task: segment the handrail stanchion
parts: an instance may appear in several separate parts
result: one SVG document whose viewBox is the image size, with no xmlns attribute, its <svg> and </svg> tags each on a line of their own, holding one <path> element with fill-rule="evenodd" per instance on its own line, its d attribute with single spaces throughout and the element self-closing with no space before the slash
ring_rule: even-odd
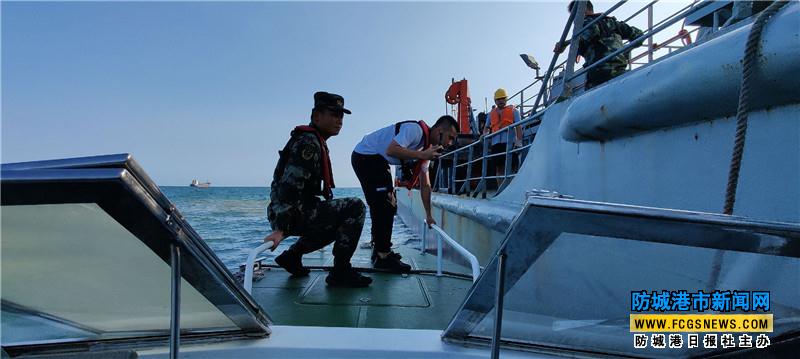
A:
<svg viewBox="0 0 800 359">
<path fill-rule="evenodd" d="M 473 282 L 477 281 L 481 270 L 480 265 L 476 257 L 447 234 L 442 228 L 435 224 L 430 225 L 430 227 L 436 233 L 437 241 L 437 276 L 441 276 L 443 273 L 443 242 L 447 242 L 452 247 L 463 257 L 470 263 L 471 270 L 472 274 Z M 423 226 L 427 227 L 428 225 L 423 219 Z M 427 228 L 423 228 L 423 233 L 426 233 Z"/>
<path fill-rule="evenodd" d="M 181 287 L 181 258 L 180 247 L 176 244 L 171 244 L 171 257 L 170 261 L 171 267 L 171 299 L 170 322 L 170 345 L 169 358 L 176 359 L 179 357 L 180 337 L 180 333 Z"/>
<path fill-rule="evenodd" d="M 571 81 L 578 50 L 578 38 L 584 25 L 585 10 L 587 5 L 584 1 L 574 3 L 573 9 L 576 13 L 574 19 L 572 34 L 564 72 L 563 87 L 564 94 L 571 95 L 572 93 L 573 85 Z"/>
<path fill-rule="evenodd" d="M 486 192 L 487 186 L 486 180 L 488 164 L 487 156 L 488 150 L 488 139 L 484 136 L 482 147 L 482 166 L 481 185 L 482 183 L 481 192 L 482 198 L 485 199 L 486 197 Z"/>
<path fill-rule="evenodd" d="M 465 183 L 466 193 L 471 193 L 471 189 L 472 191 L 469 178 L 470 179 L 472 175 L 472 164 L 473 160 L 474 152 L 473 150 L 474 146 L 469 146 L 468 157 L 468 161 L 465 178 L 466 179 Z"/>
<path fill-rule="evenodd" d="M 443 249 L 442 248 L 442 236 L 438 234 L 437 239 L 437 276 L 441 276 L 442 274 Z M 424 224 L 427 226 L 427 223 Z"/>
<path fill-rule="evenodd" d="M 245 270 L 244 279 L 243 283 L 245 291 L 250 294 L 252 293 L 253 276 L 254 272 L 254 268 L 253 268 L 256 256 L 263 252 L 272 247 L 273 242 L 265 242 L 265 243 L 254 249 L 249 252 L 246 262 L 245 266 Z"/>
<path fill-rule="evenodd" d="M 534 113 L 535 113 L 539 105 L 548 82 L 548 81 L 552 80 L 552 75 L 554 68 L 560 54 L 555 53 L 552 57 L 547 71 L 545 75 L 545 81 L 542 81 L 542 85 L 537 95 L 534 105 Z M 575 18 L 575 12 L 571 12 L 566 25 L 565 26 L 559 41 L 560 44 L 563 44 L 569 31 L 570 26 Z"/>
<path fill-rule="evenodd" d="M 495 311 L 495 318 L 491 343 L 491 359 L 499 359 L 502 324 L 505 291 L 504 288 L 505 284 L 506 254 L 504 250 L 498 254 L 498 265 L 494 307 Z"/>
<path fill-rule="evenodd" d="M 442 173 L 441 164 L 441 155 L 437 160 L 437 164 L 436 168 L 435 179 L 433 185 L 433 190 L 434 192 L 438 192 L 440 190 L 441 186 L 441 171 Z"/>
<path fill-rule="evenodd" d="M 647 14 L 648 32 L 652 31 L 653 23 L 653 8 L 652 3 L 646 8 L 648 9 Z M 653 62 L 653 38 L 652 36 L 648 38 L 648 47 L 647 45 L 648 51 L 647 49 L 648 55 L 648 63 Z"/>
<path fill-rule="evenodd" d="M 449 194 L 453 194 L 453 189 L 451 185 L 451 178 L 452 174 L 451 173 L 450 168 L 445 165 L 442 169 L 442 176 L 443 174 L 442 184 L 446 185 L 448 195 Z M 451 158 L 452 156 L 452 151 L 450 154 Z"/>
<path fill-rule="evenodd" d="M 421 233 L 422 237 L 421 238 L 421 253 L 424 254 L 426 249 L 427 243 L 427 224 L 423 219 L 423 223 Z"/>
<path fill-rule="evenodd" d="M 510 152 L 513 147 L 512 142 L 512 137 L 516 142 L 516 136 L 512 136 L 513 132 L 515 135 L 516 128 L 513 126 L 508 126 L 506 136 L 506 152 L 504 169 L 504 173 L 503 182 L 506 182 L 508 178 L 511 171 L 511 165 L 513 162 L 512 160 L 514 155 Z"/>
<path fill-rule="evenodd" d="M 451 174 L 450 178 L 451 180 L 450 187 L 452 190 L 452 194 L 456 194 L 457 195 L 459 194 L 456 185 L 457 161 L 458 163 L 457 156 L 457 151 L 453 151 L 452 153 L 453 159 L 453 164 L 451 170 Z"/>
</svg>

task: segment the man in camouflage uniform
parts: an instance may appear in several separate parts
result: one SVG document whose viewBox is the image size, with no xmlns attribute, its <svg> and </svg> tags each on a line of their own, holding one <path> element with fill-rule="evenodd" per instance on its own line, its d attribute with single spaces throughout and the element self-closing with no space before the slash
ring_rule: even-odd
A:
<svg viewBox="0 0 800 359">
<path fill-rule="evenodd" d="M 622 39 L 631 41 L 643 35 L 642 31 L 621 21 L 617 21 L 614 17 L 606 16 L 578 36 L 578 49 L 577 54 L 585 59 L 584 68 L 589 66 L 623 47 Z M 589 70 L 586 74 L 586 89 L 592 88 L 624 73 L 628 65 L 629 52 L 624 52 Z M 592 3 L 587 1 L 583 26 L 585 26 L 602 14 L 594 13 Z M 561 53 L 569 42 L 567 41 L 563 44 L 556 44 L 554 52 Z M 572 0 L 568 6 L 568 11 L 572 12 L 577 1 Z"/>
<path fill-rule="evenodd" d="M 342 126 L 343 115 L 352 113 L 343 107 L 344 100 L 341 96 L 324 92 L 318 92 L 314 94 L 315 103 L 309 126 L 298 126 L 291 132 L 291 137 L 282 151 L 274 173 L 270 196 L 271 200 L 267 210 L 273 232 L 264 238 L 264 242 L 273 241 L 272 251 L 288 236 L 301 236 L 296 243 L 276 258 L 275 262 L 294 276 L 308 276 L 309 270 L 302 265 L 302 255 L 315 251 L 333 243 L 334 266 L 325 281 L 331 286 L 364 287 L 371 283 L 372 279 L 362 275 L 352 268 L 350 260 L 358 244 L 365 218 L 365 205 L 359 198 L 332 199 L 332 190 L 334 186 L 326 139 L 338 134 Z"/>
</svg>

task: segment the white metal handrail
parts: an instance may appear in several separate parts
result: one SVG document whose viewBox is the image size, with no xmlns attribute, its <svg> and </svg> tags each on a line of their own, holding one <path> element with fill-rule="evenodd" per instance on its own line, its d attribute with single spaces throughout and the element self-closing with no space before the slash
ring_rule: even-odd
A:
<svg viewBox="0 0 800 359">
<path fill-rule="evenodd" d="M 437 235 L 437 276 L 442 276 L 443 246 L 443 240 L 456 250 L 463 257 L 469 261 L 471 267 L 473 282 L 477 281 L 481 271 L 480 265 L 476 257 L 447 234 L 442 228 L 435 224 L 429 226 L 439 235 Z M 422 246 L 421 251 L 425 252 L 428 225 L 423 219 L 422 228 Z"/>
<path fill-rule="evenodd" d="M 243 283 L 245 289 L 247 293 L 252 294 L 252 290 L 254 270 L 254 265 L 256 257 L 260 254 L 273 246 L 273 242 L 269 241 L 271 242 L 266 242 L 254 249 L 249 252 L 245 265 L 245 271 Z"/>
</svg>

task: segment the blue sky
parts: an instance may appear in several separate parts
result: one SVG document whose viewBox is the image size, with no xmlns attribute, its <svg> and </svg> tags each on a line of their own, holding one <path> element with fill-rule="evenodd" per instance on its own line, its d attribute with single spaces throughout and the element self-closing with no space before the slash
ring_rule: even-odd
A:
<svg viewBox="0 0 800 359">
<path fill-rule="evenodd" d="M 562 2 L 488 3 L 395 3 L 327 2 L 323 3 L 227 2 L 100 2 L 16 3 L 2 2 L 2 162 L 10 162 L 126 152 L 132 154 L 159 185 L 186 185 L 194 178 L 211 181 L 214 186 L 266 186 L 289 132 L 296 124 L 307 124 L 315 90 L 341 93 L 354 115 L 346 116 L 343 132 L 329 141 L 336 181 L 340 187 L 358 186 L 349 161 L 351 151 L 365 133 L 404 119 L 434 120 L 446 110 L 443 94 L 452 79 L 468 78 L 474 107 L 483 111 L 484 101 L 499 86 L 513 93 L 530 83 L 534 74 L 517 55 L 530 52 L 545 67 L 568 15 Z M 596 2 L 599 11 L 611 4 Z"/>
</svg>

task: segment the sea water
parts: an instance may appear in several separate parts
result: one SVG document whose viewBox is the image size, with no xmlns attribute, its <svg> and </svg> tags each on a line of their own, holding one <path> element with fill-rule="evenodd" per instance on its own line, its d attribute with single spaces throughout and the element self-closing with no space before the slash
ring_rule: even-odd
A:
<svg viewBox="0 0 800 359">
<path fill-rule="evenodd" d="M 230 271 L 237 272 L 240 264 L 245 262 L 248 251 L 261 245 L 264 237 L 271 232 L 266 212 L 270 191 L 269 187 L 216 187 L 204 188 L 164 186 L 160 189 L 176 207 L 193 228 L 215 252 Z M 396 216 L 393 229 L 392 240 L 394 245 L 401 245 L 419 241 L 417 237 Z M 363 191 L 359 188 L 335 188 L 333 198 L 356 197 L 364 200 Z M 359 242 L 362 249 L 366 247 L 370 241 L 371 222 L 369 213 L 367 213 L 364 227 Z M 290 238 L 283 241 L 273 254 L 278 254 L 297 240 Z M 364 251 L 358 251 L 356 256 L 363 255 Z"/>
</svg>

